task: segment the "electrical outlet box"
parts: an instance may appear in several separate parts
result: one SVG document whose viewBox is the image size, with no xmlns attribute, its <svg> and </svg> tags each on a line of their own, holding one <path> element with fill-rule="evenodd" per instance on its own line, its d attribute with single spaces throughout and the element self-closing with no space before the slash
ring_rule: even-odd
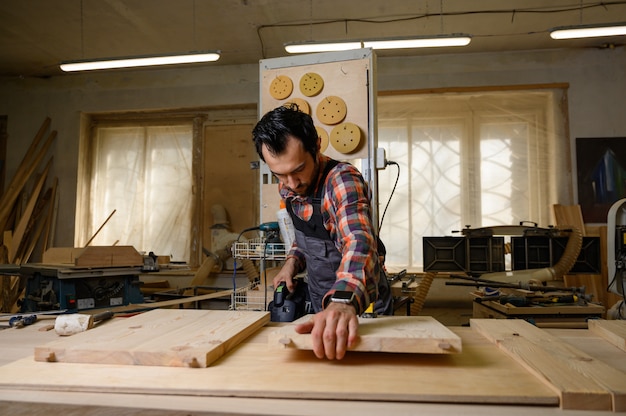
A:
<svg viewBox="0 0 626 416">
<path fill-rule="evenodd" d="M 385 169 L 386 167 L 386 152 L 384 148 L 376 148 L 375 167 L 377 169 Z"/>
</svg>

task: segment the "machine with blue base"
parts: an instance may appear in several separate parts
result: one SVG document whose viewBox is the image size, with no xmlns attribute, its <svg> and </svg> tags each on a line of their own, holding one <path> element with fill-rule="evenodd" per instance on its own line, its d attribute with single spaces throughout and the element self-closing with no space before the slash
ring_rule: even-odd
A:
<svg viewBox="0 0 626 416">
<path fill-rule="evenodd" d="M 80 268 L 64 266 L 32 264 L 25 264 L 20 267 L 20 274 L 25 291 L 20 307 L 21 313 L 48 311 L 60 311 L 75 312 L 92 309 L 107 308 L 135 303 L 142 303 L 144 299 L 140 289 L 139 275 L 142 271 L 142 267 L 118 267 Z"/>
</svg>

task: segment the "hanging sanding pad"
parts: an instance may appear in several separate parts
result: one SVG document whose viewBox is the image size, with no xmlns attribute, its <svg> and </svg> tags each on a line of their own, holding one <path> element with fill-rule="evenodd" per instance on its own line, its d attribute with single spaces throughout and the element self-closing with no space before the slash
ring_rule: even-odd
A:
<svg viewBox="0 0 626 416">
<path fill-rule="evenodd" d="M 309 72 L 303 75 L 300 80 L 300 90 L 302 94 L 308 97 L 312 97 L 315 96 L 321 92 L 324 86 L 324 82 L 322 77 L 316 73 Z"/>
<path fill-rule="evenodd" d="M 330 143 L 337 151 L 343 154 L 348 154 L 354 151 L 359 146 L 361 138 L 361 130 L 355 123 L 347 122 L 336 126 L 332 130 L 330 136 Z"/>
<path fill-rule="evenodd" d="M 347 113 L 347 107 L 345 101 L 341 98 L 337 96 L 329 96 L 322 99 L 318 105 L 316 111 L 317 118 L 321 122 L 328 125 L 335 125 L 343 121 Z"/>
<path fill-rule="evenodd" d="M 320 138 L 320 149 L 321 153 L 325 152 L 329 144 L 329 138 L 328 134 L 325 129 L 321 128 L 323 127 L 316 126 L 317 133 L 319 138 Z"/>
<path fill-rule="evenodd" d="M 303 99 L 299 98 L 293 98 L 284 104 L 286 105 L 284 106 L 289 106 L 290 104 L 294 104 L 298 106 L 298 110 L 306 114 L 310 114 L 310 107 L 308 103 Z"/>
<path fill-rule="evenodd" d="M 293 90 L 293 84 L 292 79 L 284 75 L 280 75 L 275 78 L 272 81 L 269 88 L 269 92 L 272 97 L 278 100 L 284 99 L 290 96 Z"/>
</svg>

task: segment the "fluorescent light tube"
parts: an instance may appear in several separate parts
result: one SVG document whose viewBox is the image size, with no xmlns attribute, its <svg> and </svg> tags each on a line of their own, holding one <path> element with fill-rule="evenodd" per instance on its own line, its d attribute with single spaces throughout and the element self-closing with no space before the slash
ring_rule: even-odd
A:
<svg viewBox="0 0 626 416">
<path fill-rule="evenodd" d="M 312 42 L 292 43 L 285 44 L 285 50 L 289 53 L 310 53 L 321 52 L 340 51 L 358 49 L 362 47 L 361 42 L 355 41 L 348 41 L 346 42 L 338 42 L 316 43 Z"/>
<path fill-rule="evenodd" d="M 307 53 L 337 51 L 362 48 L 363 47 L 375 49 L 394 49 L 417 48 L 436 47 L 467 46 L 471 41 L 471 36 L 464 34 L 454 34 L 450 35 L 443 35 L 428 37 L 405 38 L 389 39 L 374 39 L 359 41 L 352 40 L 341 42 L 311 42 L 311 41 L 299 43 L 295 42 L 285 44 L 285 50 L 290 53 Z"/>
<path fill-rule="evenodd" d="M 471 42 L 471 37 L 466 35 L 461 35 L 457 36 L 446 36 L 427 38 L 401 39 L 380 40 L 364 41 L 364 47 L 370 47 L 374 49 L 393 49 L 416 48 L 439 47 L 466 46 Z"/>
<path fill-rule="evenodd" d="M 98 60 L 67 62 L 63 63 L 59 66 L 63 71 L 67 72 L 127 68 L 166 65 L 209 62 L 216 61 L 220 58 L 219 51 L 215 52 L 205 52 L 175 55 L 140 57 L 136 57 L 114 58 Z"/>
<path fill-rule="evenodd" d="M 626 35 L 626 23 L 617 23 L 619 24 L 595 25 L 558 27 L 551 30 L 550 36 L 554 39 L 570 39 L 594 37 L 617 36 Z"/>
</svg>

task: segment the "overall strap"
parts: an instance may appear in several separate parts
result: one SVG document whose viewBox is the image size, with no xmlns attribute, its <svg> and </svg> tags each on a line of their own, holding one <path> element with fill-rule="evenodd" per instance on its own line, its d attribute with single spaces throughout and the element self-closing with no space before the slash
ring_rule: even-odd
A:
<svg viewBox="0 0 626 416">
<path fill-rule="evenodd" d="M 290 200 L 285 201 L 286 208 L 292 219 L 295 228 L 301 231 L 307 236 L 319 238 L 325 240 L 330 240 L 330 236 L 327 229 L 324 226 L 324 222 L 321 210 L 321 206 L 323 202 L 323 195 L 325 188 L 325 184 L 328 174 L 339 162 L 331 158 L 327 163 L 320 179 L 318 188 L 311 201 L 313 208 L 313 213 L 311 219 L 308 221 L 304 221 L 294 214 L 292 205 Z"/>
</svg>

